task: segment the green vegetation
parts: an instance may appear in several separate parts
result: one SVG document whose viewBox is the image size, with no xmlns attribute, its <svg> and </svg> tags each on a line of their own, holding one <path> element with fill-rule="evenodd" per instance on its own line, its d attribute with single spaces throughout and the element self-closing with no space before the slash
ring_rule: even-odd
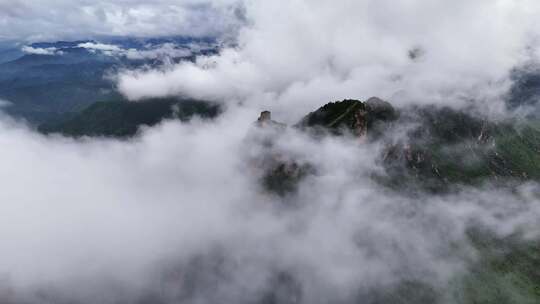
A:
<svg viewBox="0 0 540 304">
<path fill-rule="evenodd" d="M 496 122 L 461 111 L 431 106 L 404 109 L 398 114 L 391 105 L 377 98 L 372 98 L 367 101 L 349 100 L 328 103 L 305 117 L 295 126 L 318 136 L 329 134 L 338 136 L 347 134 L 355 136 L 366 136 L 370 141 L 382 140 L 386 146 L 386 151 L 381 157 L 381 163 L 385 168 L 386 174 L 374 176 L 378 181 L 396 190 L 415 190 L 435 192 L 444 192 L 458 185 L 480 185 L 486 182 L 497 182 L 505 184 L 509 181 L 540 180 L 540 122 L 532 119 L 517 121 L 504 121 Z M 282 193 L 294 188 L 294 185 L 305 175 L 288 174 L 287 170 L 276 169 L 264 179 L 268 189 Z M 392 137 L 398 129 L 409 130 L 400 138 Z"/>
<path fill-rule="evenodd" d="M 99 136 L 122 137 L 132 136 L 136 134 L 140 126 L 152 126 L 157 124 L 164 119 L 171 119 L 175 118 L 184 121 L 188 120 L 194 116 L 198 116 L 204 118 L 215 118 L 220 112 L 219 106 L 200 101 L 192 100 L 171 99 L 157 99 L 138 102 L 116 101 L 96 103 L 79 113 L 60 122 L 56 123 L 43 124 L 39 127 L 39 131 L 46 134 L 55 133 L 60 133 L 64 135 L 76 137 L 85 136 Z"/>
<path fill-rule="evenodd" d="M 467 304 L 489 304 L 493 303 L 502 304 L 512 304 L 516 303 L 525 304 L 540 303 L 540 241 L 525 241 L 513 236 L 501 239 L 475 231 L 469 233 L 471 239 L 479 254 L 475 262 L 469 267 L 469 271 L 464 276 L 457 278 L 454 285 L 455 289 L 453 296 L 455 302 Z"/>
<path fill-rule="evenodd" d="M 419 182 L 423 188 L 433 191 L 440 191 L 457 184 L 468 185 L 478 185 L 487 181 L 516 180 L 540 180 L 540 130 L 536 120 L 493 122 L 464 113 L 446 108 L 441 109 L 429 108 L 408 110 L 404 119 L 399 123 L 406 124 L 409 120 L 418 123 L 401 142 L 389 148 L 383 162 L 388 171 L 388 178 L 385 182 L 393 187 L 408 187 Z"/>
<path fill-rule="evenodd" d="M 373 137 L 373 130 L 391 130 L 386 135 L 393 134 L 391 129 L 409 129 L 399 138 L 382 136 L 382 141 L 387 147 L 381 163 L 386 169 L 386 176 L 374 176 L 378 181 L 399 191 L 425 191 L 442 194 L 456 186 L 477 186 L 490 182 L 509 187 L 515 181 L 540 180 L 540 122 L 532 118 L 520 120 L 493 121 L 461 111 L 444 108 L 428 107 L 404 109 L 399 116 L 385 104 L 378 102 L 379 107 L 370 107 L 368 103 L 355 100 L 346 100 L 327 104 L 306 116 L 297 126 L 304 130 L 333 135 L 355 134 L 354 128 L 358 127 L 357 110 L 367 114 L 368 127 L 367 135 Z M 435 287 L 419 278 L 401 281 L 394 286 L 376 289 L 374 293 L 358 296 L 369 303 L 449 303 L 472 304 L 529 304 L 540 303 L 540 242 L 536 240 L 524 240 L 518 236 L 500 238 L 488 233 L 476 230 L 468 232 L 468 237 L 477 254 L 476 258 L 469 262 L 466 272 L 453 279 L 447 287 Z M 294 162 L 275 165 L 262 180 L 268 191 L 282 195 L 294 193 L 296 186 L 306 175 L 313 174 L 313 170 L 300 170 L 298 165 Z M 373 123 L 387 124 L 382 128 Z M 387 109 L 378 112 L 372 109 Z"/>
<path fill-rule="evenodd" d="M 314 173 L 314 168 L 307 164 L 300 165 L 294 161 L 289 163 L 274 163 L 272 167 L 265 174 L 262 179 L 263 185 L 267 191 L 274 193 L 281 196 L 285 196 L 288 194 L 294 193 L 297 189 L 298 184 L 304 177 Z"/>
<path fill-rule="evenodd" d="M 351 126 L 354 120 L 354 110 L 361 109 L 366 109 L 363 103 L 357 100 L 345 100 L 338 102 L 332 102 L 325 105 L 316 111 L 309 114 L 301 120 L 298 126 L 302 128 L 316 128 L 314 127 L 328 128 L 335 130 L 344 126 Z"/>
<path fill-rule="evenodd" d="M 381 134 L 381 128 L 384 124 L 397 119 L 397 114 L 393 107 L 388 103 L 374 97 L 365 102 L 350 99 L 336 102 L 332 102 L 325 105 L 317 110 L 306 115 L 296 126 L 301 129 L 313 131 L 317 134 L 328 132 L 335 135 L 342 135 L 348 133 L 357 134 L 370 129 L 368 135 L 373 138 Z"/>
</svg>

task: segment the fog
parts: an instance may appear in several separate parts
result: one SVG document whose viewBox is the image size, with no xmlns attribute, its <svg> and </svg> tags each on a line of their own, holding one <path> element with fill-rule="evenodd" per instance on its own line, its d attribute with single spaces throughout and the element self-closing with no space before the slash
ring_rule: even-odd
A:
<svg viewBox="0 0 540 304">
<path fill-rule="evenodd" d="M 124 70 L 116 77 L 118 89 L 131 100 L 162 96 L 185 96 L 222 102 L 227 110 L 214 121 L 166 121 L 153 128 L 143 128 L 138 136 L 129 140 L 94 138 L 70 139 L 58 135 L 42 136 L 23 123 L 4 116 L 0 117 L 0 180 L 4 186 L 0 194 L 0 249 L 0 301 L 11 303 L 252 303 L 272 300 L 282 303 L 375 303 L 377 293 L 391 290 L 403 282 L 417 281 L 434 289 L 440 303 L 459 303 L 452 293 L 458 281 L 481 256 L 470 239 L 470 230 L 478 229 L 493 237 L 527 240 L 539 238 L 540 207 L 537 183 L 528 183 L 506 188 L 486 184 L 478 188 L 462 187 L 445 194 L 397 192 L 381 185 L 372 176 L 386 174 L 379 160 L 385 145 L 381 142 L 362 142 L 349 136 L 314 138 L 291 127 L 282 132 L 256 128 L 254 122 L 262 109 L 272 110 L 276 120 L 291 123 L 328 102 L 348 98 L 366 99 L 376 94 L 398 107 L 432 104 L 459 107 L 472 105 L 488 116 L 505 113 L 504 97 L 511 85 L 510 69 L 535 59 L 537 49 L 539 4 L 534 1 L 366 1 L 264 1 L 216 2 L 208 7 L 226 8 L 225 18 L 242 19 L 240 25 L 228 19 L 196 33 L 232 34 L 237 42 L 216 55 L 178 64 L 167 63 L 158 69 Z M 156 7 L 136 1 L 85 3 L 90 7 L 84 12 L 123 12 L 101 24 L 92 17 L 75 22 L 73 15 L 63 23 L 45 22 L 54 37 L 74 34 L 54 29 L 89 24 L 91 35 L 111 31 L 120 35 L 182 34 L 189 26 L 175 32 L 175 14 L 156 17 L 171 4 L 164 0 Z M 282 197 L 265 190 L 261 182 L 267 158 L 277 157 L 312 166 L 314 172 L 301 181 L 296 192 Z M 24 7 L 32 6 L 35 15 L 49 2 L 0 2 L 11 9 L 0 13 L 0 26 L 24 13 Z M 53 6 L 62 12 L 78 11 L 77 5 L 62 1 Z M 16 25 L 18 37 L 42 37 Z M 403 135 L 399 127 L 387 134 L 389 141 Z M 127 9 L 131 4 L 143 11 Z M 187 19 L 191 24 L 202 18 Z"/>
<path fill-rule="evenodd" d="M 377 95 L 399 105 L 432 103 L 462 106 L 474 99 L 486 113 L 504 111 L 499 96 L 509 88 L 509 73 L 512 68 L 530 59 L 538 48 L 537 14 L 540 7 L 535 1 L 435 1 L 427 4 L 423 1 L 346 1 L 338 3 L 323 1 L 245 1 L 247 25 L 239 30 L 237 47 L 223 49 L 220 55 L 200 58 L 195 64 L 184 63 L 155 70 L 129 71 L 119 74 L 118 87 L 128 97 L 135 100 L 146 97 L 180 94 L 229 102 L 241 101 L 263 108 L 270 108 L 293 120 L 323 103 L 352 97 L 364 99 Z"/>
<path fill-rule="evenodd" d="M 255 111 L 233 107 L 214 123 L 195 120 L 189 123 L 166 122 L 129 141 L 98 139 L 73 140 L 57 136 L 46 137 L 34 133 L 22 124 L 3 118 L 0 134 L 3 190 L 0 195 L 2 255 L 0 269 L 4 297 L 16 303 L 50 302 L 115 303 L 119 301 L 135 302 L 150 296 L 165 302 L 213 303 L 220 301 L 239 303 L 257 301 L 276 287 L 276 276 L 286 273 L 301 291 L 298 296 L 303 303 L 322 303 L 332 301 L 352 301 L 358 296 L 393 286 L 404 280 L 416 280 L 441 288 L 466 271 L 468 263 L 474 262 L 478 255 L 466 234 L 470 228 L 479 227 L 498 237 L 513 235 L 528 239 L 538 237 L 540 209 L 537 185 L 524 185 L 512 192 L 487 186 L 483 189 L 465 189 L 450 195 L 410 195 L 394 192 L 376 183 L 370 176 L 382 170 L 376 160 L 382 148 L 378 143 L 360 143 L 351 137 L 316 139 L 291 129 L 274 138 L 274 146 L 266 148 L 259 143 L 272 131 L 254 128 Z M 296 194 L 283 197 L 264 191 L 260 179 L 261 167 L 254 166 L 253 158 L 277 155 L 316 165 L 316 173 L 302 181 Z"/>
</svg>

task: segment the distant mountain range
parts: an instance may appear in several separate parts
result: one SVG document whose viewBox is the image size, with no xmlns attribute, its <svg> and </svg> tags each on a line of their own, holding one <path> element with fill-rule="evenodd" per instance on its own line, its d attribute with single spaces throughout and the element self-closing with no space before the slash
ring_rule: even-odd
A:
<svg viewBox="0 0 540 304">
<path fill-rule="evenodd" d="M 165 57 L 173 61 L 192 60 L 198 55 L 216 53 L 220 49 L 215 39 L 207 38 L 173 37 L 148 39 L 130 38 L 109 38 L 99 41 L 91 40 L 46 42 L 23 45 L 3 44 L 0 48 L 0 99 L 12 103 L 5 110 L 11 115 L 24 118 L 33 124 L 38 124 L 55 121 L 67 113 L 78 113 L 93 103 L 121 99 L 112 81 L 107 78 L 108 74 L 113 73 L 120 68 L 136 68 L 143 65 L 159 65 Z"/>
<path fill-rule="evenodd" d="M 416 188 L 423 191 L 439 192 L 448 190 L 455 185 L 480 185 L 487 181 L 507 183 L 513 181 L 540 180 L 540 120 L 535 117 L 517 117 L 499 121 L 493 121 L 484 116 L 470 114 L 466 111 L 428 106 L 395 109 L 391 104 L 378 98 L 372 98 L 364 102 L 357 100 L 347 100 L 329 103 L 308 114 L 296 124 L 291 126 L 315 137 L 336 136 L 356 137 L 365 142 L 379 142 L 386 147 L 380 159 L 387 173 L 374 178 L 391 188 L 410 190 Z M 45 134 L 58 133 L 72 137 L 89 136 L 128 137 L 136 135 L 140 126 L 152 126 L 166 119 L 188 120 L 195 116 L 211 119 L 220 114 L 222 108 L 209 102 L 177 98 L 155 99 L 135 103 L 126 101 L 120 98 L 115 101 L 98 102 L 78 113 L 68 113 L 52 122 L 42 124 L 38 129 Z M 280 194 L 294 192 L 294 184 L 310 172 L 310 165 L 293 163 L 275 163 L 263 179 L 270 190 Z M 257 122 L 260 127 L 275 129 L 278 135 L 288 127 L 273 120 L 269 112 L 263 112 Z M 398 140 L 391 136 L 396 129 L 410 130 Z"/>
<path fill-rule="evenodd" d="M 165 119 L 177 119 L 182 121 L 186 121 L 196 116 L 205 119 L 211 119 L 216 117 L 221 111 L 220 106 L 207 102 L 188 99 L 170 98 L 164 98 L 162 99 L 152 99 L 136 102 L 129 102 L 122 100 L 95 103 L 81 112 L 74 114 L 67 114 L 56 122 L 46 123 L 39 126 L 39 131 L 46 134 L 57 133 L 74 137 L 88 136 L 109 137 L 128 137 L 136 135 L 141 126 L 153 126 Z"/>
</svg>

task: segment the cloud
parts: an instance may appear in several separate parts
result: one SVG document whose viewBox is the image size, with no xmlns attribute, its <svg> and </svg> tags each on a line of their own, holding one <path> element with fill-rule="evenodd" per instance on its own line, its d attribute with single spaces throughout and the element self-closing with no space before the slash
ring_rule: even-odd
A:
<svg viewBox="0 0 540 304">
<path fill-rule="evenodd" d="M 388 291 L 402 282 L 418 281 L 438 291 L 451 304 L 456 281 L 479 256 L 467 235 L 471 228 L 479 227 L 498 237 L 538 238 L 540 211 L 537 183 L 524 184 L 510 190 L 499 187 L 464 188 L 446 195 L 395 193 L 373 181 L 372 174 L 383 171 L 376 160 L 384 146 L 345 137 L 314 139 L 290 128 L 280 135 L 251 127 L 260 108 L 271 108 L 277 120 L 293 121 L 328 101 L 350 97 L 363 98 L 374 95 L 388 98 L 395 104 L 425 103 L 462 105 L 469 99 L 485 101 L 486 111 L 495 109 L 508 85 L 507 72 L 527 57 L 523 49 L 534 46 L 536 14 L 539 7 L 534 1 L 387 1 L 287 1 L 246 1 L 238 7 L 235 2 L 111 1 L 18 1 L 0 14 L 0 24 L 10 26 L 1 36 L 9 35 L 31 39 L 85 35 L 232 34 L 238 43 L 214 56 L 200 56 L 195 63 L 184 62 L 155 69 L 125 71 L 118 76 L 118 86 L 130 99 L 178 94 L 225 101 L 228 110 L 214 122 L 192 121 L 184 124 L 173 120 L 143 131 L 139 138 L 127 141 L 100 139 L 69 139 L 58 136 L 44 137 L 5 117 L 0 118 L 0 179 L 3 183 L 0 199 L 2 254 L 0 258 L 0 299 L 13 302 L 114 303 L 122 302 L 255 303 L 272 291 L 303 303 L 356 303 L 381 290 Z M 281 197 L 264 192 L 260 183 L 266 157 L 289 158 L 313 165 L 316 173 L 301 182 L 296 195 Z M 160 56 L 160 48 L 136 53 L 111 45 L 92 43 L 84 46 L 95 51 L 131 56 Z M 166 51 L 182 51 L 171 46 L 162 45 Z M 275 139 L 271 146 L 266 145 L 268 136 Z M 236 30 L 238 18 L 245 26 Z"/>
<path fill-rule="evenodd" d="M 164 44 L 148 49 L 143 50 L 131 49 L 126 50 L 124 54 L 128 59 L 136 60 L 139 59 L 145 59 L 168 58 L 173 58 L 188 57 L 194 54 L 190 48 L 178 47 L 172 43 L 164 43 Z M 196 51 L 199 49 L 195 48 L 193 49 Z"/>
<path fill-rule="evenodd" d="M 58 50 L 58 49 L 53 47 L 47 48 L 36 48 L 29 46 L 23 46 L 21 49 L 24 53 L 38 55 L 62 55 L 63 52 Z"/>
<path fill-rule="evenodd" d="M 268 134 L 263 130 L 251 129 L 254 112 L 245 108 L 232 108 L 214 123 L 195 120 L 189 123 L 169 122 L 143 132 L 140 138 L 128 142 L 102 139 L 73 140 L 60 137 L 44 137 L 4 118 L 0 123 L 0 142 L 4 147 L 0 161 L 4 189 L 0 194 L 0 211 L 5 219 L 0 224 L 0 237 L 3 241 L 0 272 L 6 292 L 0 294 L 13 302 L 35 303 L 45 298 L 52 302 L 95 303 L 99 294 L 101 303 L 135 302 L 153 295 L 157 301 L 212 303 L 219 299 L 229 303 L 255 302 L 273 287 L 275 275 L 285 272 L 301 287 L 301 302 L 354 302 L 359 292 L 367 295 L 383 286 L 391 287 L 403 280 L 418 280 L 450 293 L 451 280 L 466 270 L 467 261 L 475 259 L 476 253 L 467 238 L 467 230 L 478 225 L 501 237 L 527 230 L 530 237 L 537 237 L 540 212 L 535 185 L 525 185 L 513 192 L 502 189 L 469 189 L 447 196 L 426 195 L 413 197 L 390 192 L 375 183 L 369 175 L 379 169 L 374 160 L 381 148 L 378 144 L 362 144 L 351 138 L 326 138 L 319 142 L 291 129 L 276 138 L 271 151 L 260 144 Z M 302 182 L 297 196 L 282 198 L 262 192 L 258 179 L 259 169 L 252 161 L 266 153 L 282 155 L 315 164 L 317 174 Z"/>
<path fill-rule="evenodd" d="M 80 48 L 84 48 L 92 50 L 97 50 L 107 52 L 112 52 L 112 53 L 121 51 L 121 48 L 115 45 L 99 43 L 89 42 L 85 43 L 82 43 L 77 46 Z"/>
<path fill-rule="evenodd" d="M 183 46 L 180 47 L 173 43 L 166 43 L 154 45 L 147 45 L 142 49 L 125 49 L 117 45 L 97 42 L 85 42 L 77 45 L 78 48 L 83 48 L 93 53 L 99 52 L 100 53 L 107 56 L 118 57 L 124 57 L 131 60 L 156 59 L 162 59 L 188 57 L 194 54 L 192 52 L 198 52 L 205 49 L 215 47 L 208 44 L 203 43 L 200 45 L 196 44 Z M 44 48 L 40 48 L 29 46 L 24 46 L 20 49 L 25 53 L 39 55 L 61 55 L 65 52 L 54 47 Z"/>
<path fill-rule="evenodd" d="M 208 45 L 189 45 L 180 47 L 173 43 L 166 43 L 155 45 L 148 45 L 143 49 L 133 49 L 135 48 L 125 49 L 117 45 L 92 42 L 78 44 L 78 47 L 87 49 L 93 52 L 98 51 L 105 55 L 110 56 L 125 57 L 132 60 L 153 59 L 176 58 L 192 56 L 192 51 L 199 51 L 205 47 L 211 47 Z"/>
<path fill-rule="evenodd" d="M 241 100 L 258 105 L 262 108 L 286 109 L 293 120 L 313 107 L 329 100 L 353 97 L 363 99 L 376 95 L 391 100 L 394 104 L 433 103 L 460 106 L 475 98 L 486 112 L 502 112 L 501 96 L 510 86 L 508 75 L 510 70 L 528 58 L 527 48 L 536 48 L 538 3 L 533 1 L 452 1 L 437 1 L 427 4 L 423 1 L 360 1 L 346 0 L 337 5 L 322 1 L 245 1 L 246 25 L 239 31 L 238 46 L 223 50 L 220 55 L 200 58 L 196 63 L 181 63 L 173 67 L 167 66 L 160 70 L 128 71 L 119 76 L 118 86 L 125 95 L 132 99 L 154 96 L 181 94 L 193 96 L 236 101 Z M 422 58 L 410 59 L 410 53 L 421 49 Z"/>
<path fill-rule="evenodd" d="M 111 1 L 65 0 L 52 1 L 48 0 L 0 0 L 0 37 L 4 39 L 30 41 L 46 41 L 64 39 L 75 39 L 92 38 L 98 36 L 128 36 L 147 37 L 179 35 L 196 36 L 219 36 L 228 35 L 233 32 L 240 22 L 237 18 L 241 9 L 235 0 L 221 0 L 217 1 L 199 0 L 160 0 L 151 2 L 138 0 Z"/>
</svg>

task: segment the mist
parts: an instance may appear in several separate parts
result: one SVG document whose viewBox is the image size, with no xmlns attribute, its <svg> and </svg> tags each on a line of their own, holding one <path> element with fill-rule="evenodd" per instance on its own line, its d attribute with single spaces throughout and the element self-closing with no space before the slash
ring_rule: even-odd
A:
<svg viewBox="0 0 540 304">
<path fill-rule="evenodd" d="M 442 104 L 457 107 L 469 106 L 472 99 L 485 113 L 505 111 L 501 97 L 511 85 L 509 70 L 532 58 L 538 48 L 537 17 L 540 5 L 532 1 L 481 1 L 472 3 L 468 1 L 436 1 L 429 4 L 419 1 L 343 1 L 338 5 L 324 1 L 246 1 L 245 7 L 247 24 L 239 30 L 237 47 L 223 49 L 220 55 L 199 58 L 196 63 L 183 63 L 154 70 L 127 71 L 119 75 L 118 88 L 131 99 L 179 94 L 228 102 L 245 102 L 261 108 L 270 108 L 293 121 L 305 113 L 328 101 L 354 97 L 364 100 L 372 96 L 378 96 L 396 105 L 421 104 Z"/>
<path fill-rule="evenodd" d="M 167 120 L 152 128 L 143 127 L 133 139 L 79 138 L 39 134 L 31 126 L 2 114 L 0 118 L 0 179 L 4 188 L 0 192 L 0 303 L 382 303 L 386 293 L 398 292 L 402 284 L 418 284 L 421 300 L 430 303 L 461 303 L 456 291 L 483 255 L 471 235 L 484 234 L 491 238 L 516 241 L 537 241 L 540 235 L 540 187 L 533 181 L 502 186 L 487 182 L 477 187 L 459 186 L 449 192 L 395 191 L 376 180 L 387 173 L 380 159 L 389 143 L 408 142 L 403 130 L 409 125 L 395 125 L 381 141 L 361 141 L 351 135 L 316 137 L 291 126 L 279 130 L 257 127 L 254 123 L 262 110 L 271 110 L 276 120 L 293 125 L 304 115 L 333 100 L 379 96 L 401 109 L 416 105 L 449 106 L 455 108 L 475 107 L 475 113 L 497 117 L 508 114 L 505 99 L 512 84 L 511 69 L 537 61 L 539 4 L 534 1 L 381 1 L 277 1 L 185 1 L 178 7 L 165 0 L 149 6 L 140 1 L 56 3 L 50 11 L 46 2 L 17 1 L 0 15 L 0 26 L 11 20 L 14 35 L 26 41 L 42 40 L 41 26 L 22 26 L 25 8 L 32 5 L 31 13 L 52 37 L 70 37 L 80 34 L 69 30 L 85 27 L 84 35 L 163 36 L 188 33 L 234 38 L 218 55 L 200 56 L 193 62 L 165 63 L 157 68 L 123 69 L 114 77 L 118 90 L 133 102 L 152 97 L 179 96 L 220 102 L 225 111 L 214 120 L 193 119 L 187 122 Z M 298 182 L 294 192 L 282 196 L 267 190 L 262 182 L 269 163 L 278 159 L 309 166 L 310 173 Z M 153 53 L 131 54 L 137 58 L 152 58 L 180 50 L 166 46 Z M 62 23 L 52 22 L 60 12 L 76 12 Z M 87 45 L 107 52 L 107 45 Z M 206 17 L 216 22 L 198 26 Z M 177 16 L 187 16 L 178 24 Z M 40 34 L 27 29 L 39 28 Z"/>
<path fill-rule="evenodd" d="M 467 235 L 469 229 L 479 227 L 498 237 L 512 236 L 527 239 L 538 238 L 540 209 L 537 184 L 523 185 L 511 191 L 487 186 L 481 189 L 466 188 L 448 195 L 406 195 L 392 191 L 376 183 L 370 176 L 382 171 L 376 159 L 383 147 L 378 143 L 361 143 L 350 137 L 315 139 L 292 128 L 277 136 L 253 125 L 254 111 L 241 107 L 230 109 L 214 123 L 195 119 L 188 123 L 168 121 L 152 129 L 144 129 L 137 138 L 127 141 L 83 138 L 78 140 L 36 134 L 23 124 L 3 118 L 0 134 L 4 188 L 0 195 L 2 255 L 0 266 L 4 298 L 15 303 L 52 302 L 111 303 L 145 301 L 208 303 L 219 301 L 240 303 L 261 300 L 267 294 L 287 287 L 284 297 L 297 297 L 302 303 L 349 302 L 359 297 L 369 302 L 369 295 L 381 288 L 391 288 L 402 281 L 417 280 L 444 290 L 452 279 L 466 272 L 468 264 L 475 261 L 477 253 Z M 314 164 L 316 173 L 300 183 L 297 193 L 283 197 L 264 190 L 259 176 L 264 168 L 254 166 L 253 158 L 284 155 L 299 162 Z M 271 149 L 261 144 L 268 135 L 275 139 Z"/>
</svg>

